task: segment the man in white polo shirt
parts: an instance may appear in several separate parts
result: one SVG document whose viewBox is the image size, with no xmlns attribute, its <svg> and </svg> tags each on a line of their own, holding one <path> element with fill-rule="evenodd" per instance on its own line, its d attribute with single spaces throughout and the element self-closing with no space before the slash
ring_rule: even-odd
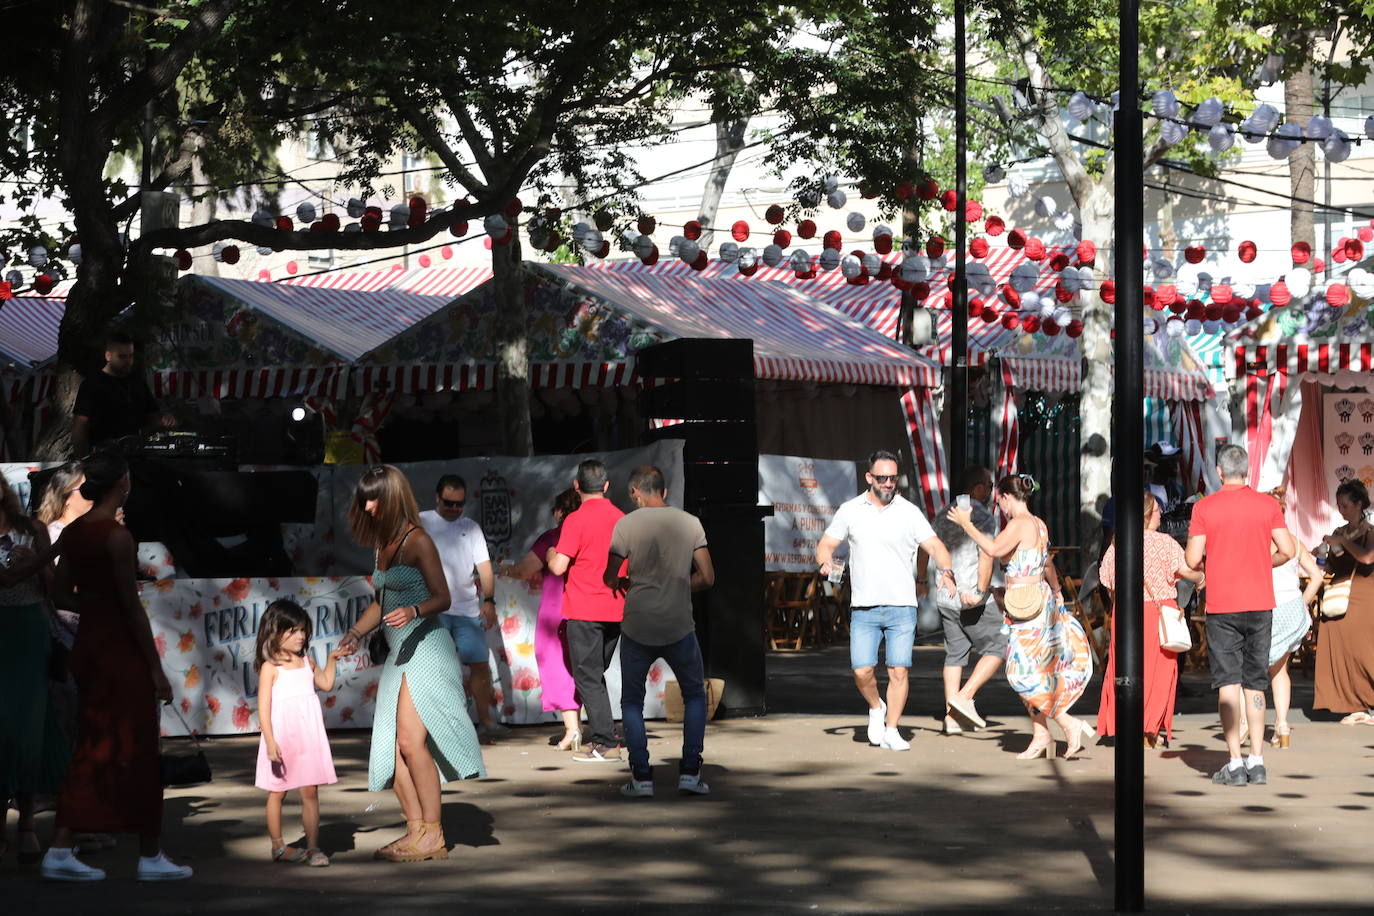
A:
<svg viewBox="0 0 1374 916">
<path fill-rule="evenodd" d="M 897 492 L 898 466 L 896 455 L 880 449 L 869 456 L 867 476 L 868 491 L 842 504 L 817 546 L 816 556 L 822 575 L 829 575 L 835 549 L 847 539 L 851 580 L 851 662 L 857 687 L 869 705 L 868 740 L 873 745 L 893 750 L 910 749 L 897 728 L 908 694 L 908 673 L 912 660 L 917 614 L 917 552 L 922 549 L 937 562 L 941 588 L 951 594 L 956 591 L 950 555 L 920 510 Z M 886 703 L 879 696 L 875 674 L 879 643 L 885 640 L 888 677 Z"/>
<path fill-rule="evenodd" d="M 438 617 L 451 634 L 461 663 L 470 666 L 470 691 L 476 704 L 479 736 L 487 742 L 510 731 L 492 720 L 492 677 L 485 631 L 496 627 L 493 571 L 485 536 L 477 522 L 463 515 L 466 499 L 466 482 L 459 474 L 445 474 L 436 485 L 435 509 L 421 513 L 421 523 L 433 541 L 440 557 L 451 598 L 450 608 Z"/>
</svg>

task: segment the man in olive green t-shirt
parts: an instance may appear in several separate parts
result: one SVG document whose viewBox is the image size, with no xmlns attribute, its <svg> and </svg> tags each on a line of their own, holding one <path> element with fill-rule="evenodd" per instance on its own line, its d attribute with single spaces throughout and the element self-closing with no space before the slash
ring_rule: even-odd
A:
<svg viewBox="0 0 1374 916">
<path fill-rule="evenodd" d="M 678 789 L 693 794 L 708 794 L 709 788 L 700 777 L 707 705 L 704 684 L 704 665 L 694 629 L 691 592 L 711 587 L 715 573 L 701 523 L 696 517 L 666 504 L 666 484 L 659 468 L 644 465 L 634 471 L 629 480 L 629 496 L 638 508 L 618 521 L 612 534 L 604 583 L 616 592 L 626 594 L 620 644 L 622 722 L 633 776 L 621 791 L 626 797 L 648 797 L 654 794 L 643 713 L 646 678 L 655 659 L 666 660 L 680 686 L 684 707 L 683 746 Z M 626 562 L 628 576 L 617 574 Z"/>
</svg>

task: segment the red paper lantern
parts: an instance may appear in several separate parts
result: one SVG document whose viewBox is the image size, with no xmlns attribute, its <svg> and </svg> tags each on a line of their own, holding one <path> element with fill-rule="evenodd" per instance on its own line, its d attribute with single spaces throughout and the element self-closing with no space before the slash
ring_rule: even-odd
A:
<svg viewBox="0 0 1374 916">
<path fill-rule="evenodd" d="M 1050 265 L 1051 269 L 1057 272 L 1061 272 L 1069 266 L 1069 257 L 1065 252 L 1059 251 L 1052 256 L 1050 260 Z"/>
<path fill-rule="evenodd" d="M 877 275 L 877 280 L 888 280 L 893 274 L 893 265 L 884 261 L 881 265 Z"/>
<path fill-rule="evenodd" d="M 1221 320 L 1223 313 L 1223 308 L 1221 305 L 1213 304 L 1205 307 L 1204 312 L 1204 320 L 1211 321 Z"/>
<path fill-rule="evenodd" d="M 379 231 L 381 223 L 381 218 L 380 214 L 366 213 L 360 218 L 360 228 L 365 232 L 375 232 Z M 451 228 L 451 232 L 458 236 L 457 226 L 461 225 L 465 234 L 467 225 L 465 221 L 463 221 Z"/>
<path fill-rule="evenodd" d="M 50 275 L 46 273 L 39 273 L 34 277 L 33 284 L 34 290 L 40 295 L 46 296 L 51 292 L 54 287 L 54 278 Z"/>
<path fill-rule="evenodd" d="M 292 231 L 294 226 L 292 219 L 287 216 L 281 216 L 276 219 L 275 223 L 278 230 L 287 231 Z"/>
<path fill-rule="evenodd" d="M 1348 288 L 1345 284 L 1337 283 L 1333 283 L 1327 287 L 1325 296 L 1327 303 L 1333 307 L 1342 307 L 1349 303 L 1351 296 Z"/>
<path fill-rule="evenodd" d="M 591 252 L 597 257 L 603 259 L 609 256 L 611 249 L 611 244 L 609 240 L 603 240 L 599 246 Z M 497 240 L 497 244 L 506 244 L 510 241 L 511 231 L 512 230 L 508 229 L 506 235 Z"/>
<path fill-rule="evenodd" d="M 1059 332 L 1060 328 L 1057 322 L 1051 318 L 1045 318 L 1042 323 L 1042 331 L 1048 336 L 1056 336 Z"/>
<path fill-rule="evenodd" d="M 866 273 L 860 273 L 862 274 L 848 280 L 849 285 L 861 286 L 869 284 L 871 277 Z"/>
<path fill-rule="evenodd" d="M 294 275 L 299 271 L 299 266 L 297 262 L 293 260 L 287 262 L 285 268 L 288 274 Z"/>
<path fill-rule="evenodd" d="M 709 262 L 709 257 L 706 251 L 701 250 L 690 266 L 697 271 L 705 269 Z M 609 253 L 609 242 L 604 243 L 607 248 L 607 253 Z"/>
<path fill-rule="evenodd" d="M 702 224 L 696 220 L 688 220 L 683 227 L 683 234 L 686 239 L 694 241 L 700 239 L 702 232 Z"/>
<path fill-rule="evenodd" d="M 599 231 L 605 232 L 610 231 L 614 223 L 614 219 L 611 213 L 604 208 L 596 211 L 593 215 L 593 223 Z"/>
<path fill-rule="evenodd" d="M 1252 321 L 1263 315 L 1263 310 L 1257 306 L 1252 306 L 1245 311 L 1245 316 L 1248 321 Z"/>
<path fill-rule="evenodd" d="M 1095 243 L 1090 240 L 1081 240 L 1076 247 L 1076 256 L 1081 266 L 1091 266 L 1095 261 L 1097 250 Z"/>
<path fill-rule="evenodd" d="M 644 235 L 652 235 L 656 228 L 656 219 L 651 216 L 640 216 L 637 220 L 637 227 L 640 233 Z M 734 224 L 735 230 L 744 225 L 745 231 L 745 235 L 747 238 L 747 223 L 740 221 Z M 743 241 L 743 239 L 736 237 L 736 241 Z"/>
<path fill-rule="evenodd" d="M 1009 233 L 1007 239 L 1007 244 L 1009 248 L 1019 250 L 1024 248 L 1027 240 L 1026 234 L 1023 230 L 1017 229 L 1012 229 Z"/>
<path fill-rule="evenodd" d="M 440 250 L 441 257 L 446 260 L 451 259 L 453 255 L 453 250 L 451 246 L 445 245 Z"/>
<path fill-rule="evenodd" d="M 1310 260 L 1312 251 L 1310 244 L 1304 241 L 1300 241 L 1293 244 L 1290 249 L 1291 256 L 1293 264 L 1299 266 L 1305 264 Z"/>
<path fill-rule="evenodd" d="M 756 273 L 759 267 L 759 263 L 757 261 L 747 265 L 741 265 L 738 267 L 738 271 L 741 276 L 750 277 Z"/>
<path fill-rule="evenodd" d="M 1071 338 L 1078 338 L 1082 334 L 1084 327 L 1083 321 L 1077 319 L 1072 319 L 1065 329 L 1066 335 Z"/>
<path fill-rule="evenodd" d="M 792 236 L 790 232 L 784 229 L 778 229 L 773 236 L 773 244 L 783 248 L 789 247 L 792 242 Z"/>
<path fill-rule="evenodd" d="M 935 199 L 940 195 L 938 183 L 934 179 L 929 179 L 920 183 L 918 187 L 918 193 L 921 199 L 925 201 L 930 201 Z"/>
<path fill-rule="evenodd" d="M 551 226 L 557 224 L 562 218 L 562 212 L 561 208 L 547 208 L 544 212 L 544 223 Z M 467 206 L 468 202 L 465 197 L 455 205 L 455 209 L 459 206 Z"/>
<path fill-rule="evenodd" d="M 271 275 L 269 270 L 265 269 L 261 269 L 258 273 L 258 279 L 261 281 L 266 281 L 270 280 Z"/>
<path fill-rule="evenodd" d="M 957 206 L 957 192 L 952 189 L 942 191 L 939 197 L 941 205 L 946 211 L 953 212 Z"/>
<path fill-rule="evenodd" d="M 968 248 L 970 256 L 976 259 L 981 259 L 987 256 L 990 249 L 987 241 L 982 238 L 975 238 L 969 244 Z"/>
<path fill-rule="evenodd" d="M 996 323 L 999 319 L 999 313 L 993 308 L 989 306 L 984 309 L 981 316 L 982 320 L 987 324 L 991 324 Z"/>
<path fill-rule="evenodd" d="M 432 265 L 432 260 L 428 254 L 422 254 L 418 257 L 417 262 L 421 268 L 428 268 Z"/>
<path fill-rule="evenodd" d="M 874 247 L 876 252 L 881 255 L 889 254 L 893 250 L 894 244 L 892 235 L 885 233 L 874 236 Z"/>
<path fill-rule="evenodd" d="M 1257 249 L 1254 241 L 1244 240 L 1239 243 L 1237 247 L 1237 253 L 1239 260 L 1245 263 L 1250 263 L 1255 260 L 1257 253 Z"/>
<path fill-rule="evenodd" d="M 913 299 L 922 300 L 927 298 L 930 294 L 930 286 L 928 282 L 924 281 L 918 281 L 911 284 L 911 291 Z"/>
<path fill-rule="evenodd" d="M 1206 306 L 1201 302 L 1193 299 L 1190 303 L 1184 314 L 1185 319 L 1197 320 L 1202 321 L 1206 313 Z"/>
<path fill-rule="evenodd" d="M 659 251 L 656 245 L 651 248 L 649 256 L 643 259 L 643 263 L 646 265 L 651 266 L 657 263 L 659 259 Z"/>
<path fill-rule="evenodd" d="M 179 249 L 175 255 L 176 262 L 179 270 L 184 271 L 191 269 L 193 261 L 191 253 L 184 249 Z"/>
<path fill-rule="evenodd" d="M 836 230 L 830 230 L 824 234 L 822 242 L 824 249 L 830 249 L 838 251 L 842 250 L 842 236 L 840 232 Z"/>
<path fill-rule="evenodd" d="M 1229 307 L 1222 311 L 1221 319 L 1231 324 L 1239 321 L 1242 313 L 1239 308 Z"/>
<path fill-rule="evenodd" d="M 514 197 L 506 203 L 505 212 L 507 217 L 513 220 L 517 218 L 523 210 L 524 206 L 520 198 Z M 414 209 L 414 201 L 416 198 L 412 200 L 412 209 Z"/>
<path fill-rule="evenodd" d="M 1331 253 L 1332 260 L 1336 263 L 1344 263 L 1347 259 L 1346 251 L 1343 244 L 1339 244 Z"/>
<path fill-rule="evenodd" d="M 1170 312 L 1176 315 L 1182 315 L 1191 305 L 1194 300 L 1190 301 L 1184 300 L 1179 296 L 1169 303 L 1167 307 Z"/>
<path fill-rule="evenodd" d="M 1196 264 L 1201 262 L 1205 258 L 1206 250 L 1204 246 L 1187 246 L 1184 251 L 1185 258 L 1188 263 Z"/>
<path fill-rule="evenodd" d="M 890 277 L 890 281 L 895 288 L 904 292 L 912 288 L 913 284 L 906 281 L 900 276 L 900 273 L 891 273 Z"/>
<path fill-rule="evenodd" d="M 560 234 L 556 231 L 551 231 L 548 239 L 543 250 L 547 253 L 552 253 L 557 251 L 563 242 Z"/>
<path fill-rule="evenodd" d="M 340 230 L 341 226 L 341 222 L 339 216 L 335 213 L 329 213 L 324 215 L 320 221 L 324 228 L 324 231 L 335 232 Z"/>
<path fill-rule="evenodd" d="M 1233 294 L 1232 288 L 1226 284 L 1214 284 L 1211 289 L 1211 298 L 1213 302 L 1224 305 L 1230 302 Z"/>
<path fill-rule="evenodd" d="M 894 196 L 899 200 L 907 200 L 915 193 L 915 189 L 910 181 L 903 181 L 898 184 L 894 191 Z"/>
<path fill-rule="evenodd" d="M 221 251 L 221 257 L 224 263 L 232 265 L 237 263 L 240 259 L 240 249 L 234 245 L 227 245 Z"/>
<path fill-rule="evenodd" d="M 1115 284 L 1113 280 L 1103 280 L 1100 286 L 1100 296 L 1105 303 L 1112 304 L 1116 302 L 1115 289 Z"/>
<path fill-rule="evenodd" d="M 800 222 L 797 227 L 797 234 L 800 238 L 808 240 L 814 237 L 816 233 L 816 225 L 814 221 L 809 219 L 805 219 Z"/>
<path fill-rule="evenodd" d="M 1032 261 L 1038 262 L 1043 260 L 1046 256 L 1046 250 L 1042 241 L 1036 237 L 1028 237 L 1025 244 L 1024 251 L 1027 258 Z"/>
<path fill-rule="evenodd" d="M 1282 307 L 1288 305 L 1291 300 L 1291 293 L 1285 281 L 1282 279 L 1272 284 L 1270 291 L 1270 300 L 1273 305 Z"/>
<path fill-rule="evenodd" d="M 1001 323 L 1006 330 L 1016 330 L 1021 324 L 1020 316 L 1014 313 L 1006 313 L 1001 318 Z"/>
<path fill-rule="evenodd" d="M 322 220 L 317 220 L 312 222 L 308 231 L 317 233 L 326 231 Z"/>
<path fill-rule="evenodd" d="M 933 236 L 927 242 L 925 248 L 928 257 L 934 259 L 941 257 L 945 250 L 945 244 L 944 239 L 938 236 Z"/>
<path fill-rule="evenodd" d="M 1324 273 L 1326 266 L 1324 259 L 1320 258 L 1315 258 L 1313 264 L 1312 270 L 1314 274 L 1319 274 Z"/>
<path fill-rule="evenodd" d="M 1144 306 L 1156 310 L 1162 309 L 1163 304 L 1157 301 L 1154 289 L 1148 286 L 1143 288 L 1142 293 L 1142 302 Z"/>
<path fill-rule="evenodd" d="M 999 216 L 994 215 L 989 217 L 985 222 L 984 227 L 986 234 L 996 237 L 1002 234 L 1005 230 L 1005 221 Z"/>
<path fill-rule="evenodd" d="M 967 201 L 965 207 L 966 221 L 970 222 L 974 222 L 983 217 L 983 208 L 980 202 L 976 201 Z"/>
<path fill-rule="evenodd" d="M 769 206 L 765 213 L 765 218 L 767 222 L 774 225 L 778 225 L 784 220 L 785 216 L 784 208 L 779 205 L 775 204 Z"/>
<path fill-rule="evenodd" d="M 981 299 L 973 298 L 968 301 L 967 308 L 969 318 L 975 318 L 982 315 L 984 308 L 984 304 Z"/>
<path fill-rule="evenodd" d="M 1374 242 L 1374 229 L 1370 226 L 1363 226 L 1358 229 L 1357 234 L 1358 239 L 1365 243 Z"/>
<path fill-rule="evenodd" d="M 1073 299 L 1075 294 L 1061 283 L 1056 283 L 1055 292 L 1056 300 L 1062 303 L 1066 303 Z"/>
<path fill-rule="evenodd" d="M 1155 298 L 1161 307 L 1168 306 L 1175 302 L 1178 297 L 1177 288 L 1171 284 L 1165 284 L 1158 287 L 1155 291 Z"/>
<path fill-rule="evenodd" d="M 1040 329 L 1041 325 L 1041 319 L 1036 315 L 1027 315 L 1022 320 L 1022 330 L 1028 333 L 1034 333 Z"/>
<path fill-rule="evenodd" d="M 739 220 L 733 223 L 731 230 L 731 236 L 737 242 L 744 242 L 748 239 L 750 232 L 748 223 L 743 220 Z"/>
<path fill-rule="evenodd" d="M 1364 244 L 1357 238 L 1348 238 L 1343 247 L 1344 253 L 1347 259 L 1353 261 L 1359 261 L 1363 259 L 1364 255 Z"/>
<path fill-rule="evenodd" d="M 1021 296 L 1019 292 L 1009 284 L 1005 284 L 1000 288 L 1000 293 L 1005 302 L 1012 307 L 1019 307 L 1021 303 Z"/>
</svg>

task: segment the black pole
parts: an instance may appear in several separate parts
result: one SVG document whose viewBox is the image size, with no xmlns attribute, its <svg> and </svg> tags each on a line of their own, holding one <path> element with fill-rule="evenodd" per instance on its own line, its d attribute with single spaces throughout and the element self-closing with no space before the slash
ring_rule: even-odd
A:
<svg viewBox="0 0 1374 916">
<path fill-rule="evenodd" d="M 1144 259 L 1143 122 L 1140 106 L 1138 47 L 1138 0 L 1120 0 L 1120 65 L 1119 108 L 1115 118 L 1115 229 L 1116 329 L 1113 433 L 1116 554 L 1116 584 L 1114 617 L 1116 677 L 1115 820 L 1115 904 L 1117 911 L 1138 912 L 1144 909 L 1143 688 L 1143 465 Z"/>
<path fill-rule="evenodd" d="M 954 12 L 956 205 L 954 215 L 954 272 L 951 287 L 951 363 L 947 412 L 949 417 L 948 466 L 951 495 L 958 486 L 967 462 L 967 430 L 968 382 L 967 349 L 968 298 L 965 266 L 966 250 L 967 152 L 967 108 L 965 42 L 965 0 L 955 0 Z"/>
</svg>

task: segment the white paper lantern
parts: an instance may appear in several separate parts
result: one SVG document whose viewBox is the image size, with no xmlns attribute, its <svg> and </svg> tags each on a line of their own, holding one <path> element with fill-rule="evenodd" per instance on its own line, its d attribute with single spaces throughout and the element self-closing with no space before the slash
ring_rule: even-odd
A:
<svg viewBox="0 0 1374 916">
<path fill-rule="evenodd" d="M 1277 126 L 1280 116 L 1278 110 L 1273 106 L 1267 103 L 1261 103 L 1242 123 L 1242 127 L 1246 132 L 1263 135 L 1267 134 Z"/>
<path fill-rule="evenodd" d="M 822 181 L 822 186 L 823 192 L 827 195 L 835 191 L 839 188 L 839 178 L 835 176 L 827 176 Z"/>
<path fill-rule="evenodd" d="M 804 210 L 814 210 L 819 206 L 821 199 L 821 192 L 813 188 L 808 188 L 799 192 L 797 196 L 797 202 Z"/>
<path fill-rule="evenodd" d="M 765 265 L 769 267 L 776 267 L 781 262 L 783 255 L 783 251 L 781 247 L 775 244 L 770 244 L 763 249 L 762 256 L 762 260 Z"/>
<path fill-rule="evenodd" d="M 793 250 L 789 258 L 789 262 L 795 272 L 800 273 L 805 273 L 809 271 L 811 264 L 810 254 L 804 249 L 798 248 Z"/>
<path fill-rule="evenodd" d="M 1234 143 L 1234 135 L 1230 127 L 1224 124 L 1216 124 L 1208 130 L 1207 141 L 1213 153 L 1220 154 L 1231 148 Z"/>
<path fill-rule="evenodd" d="M 1068 232 L 1072 230 L 1076 222 L 1073 212 L 1066 210 L 1060 212 L 1053 217 L 1053 221 L 1056 228 L 1062 231 Z"/>
<path fill-rule="evenodd" d="M 1347 274 L 1347 281 L 1352 291 L 1361 298 L 1366 299 L 1374 298 L 1374 275 L 1361 268 L 1355 268 Z"/>
<path fill-rule="evenodd" d="M 1152 316 L 1146 316 L 1143 321 L 1144 334 L 1147 336 L 1153 336 L 1160 330 L 1156 319 Z"/>
<path fill-rule="evenodd" d="M 880 256 L 875 253 L 867 253 L 861 258 L 861 263 L 865 271 L 871 276 L 876 276 L 881 269 L 882 261 Z"/>
<path fill-rule="evenodd" d="M 588 222 L 584 221 L 579 221 L 572 226 L 572 235 L 575 241 L 580 244 L 584 244 L 584 240 L 586 235 L 592 228 Z"/>
<path fill-rule="evenodd" d="M 1220 331 L 1222 326 L 1222 321 L 1218 319 L 1202 321 L 1202 330 L 1209 334 L 1214 334 Z"/>
<path fill-rule="evenodd" d="M 1080 290 L 1092 290 L 1097 288 L 1097 279 L 1092 266 L 1084 266 L 1077 269 L 1080 280 Z"/>
<path fill-rule="evenodd" d="M 1332 121 L 1327 117 L 1320 115 L 1314 115 L 1309 121 L 1305 132 L 1307 139 L 1322 140 L 1331 135 L 1333 128 Z"/>
<path fill-rule="evenodd" d="M 984 167 L 984 179 L 986 184 L 998 184 L 1005 178 L 1006 172 L 1004 167 L 999 164 L 992 164 Z"/>
<path fill-rule="evenodd" d="M 1364 130 L 1365 134 L 1368 139 L 1374 140 L 1374 115 L 1366 117 L 1364 124 Z"/>
<path fill-rule="evenodd" d="M 1277 129 L 1269 138 L 1267 144 L 1267 152 L 1273 159 L 1285 159 L 1293 153 L 1301 143 L 1302 133 L 1301 127 L 1293 122 L 1286 122 Z"/>
<path fill-rule="evenodd" d="M 23 274 L 18 270 L 10 270 L 5 275 L 5 281 L 13 288 L 17 288 L 23 286 Z"/>
<path fill-rule="evenodd" d="M 219 241 L 214 243 L 212 250 L 212 258 L 217 262 L 223 262 L 223 252 L 228 247 L 229 243 L 225 241 Z"/>
<path fill-rule="evenodd" d="M 1075 91 L 1068 102 L 1067 109 L 1071 117 L 1080 122 L 1086 122 L 1092 117 L 1096 109 L 1096 104 L 1082 91 Z"/>
<path fill-rule="evenodd" d="M 1191 298 L 1195 296 L 1198 290 L 1196 274 L 1192 272 L 1186 273 L 1180 271 L 1179 275 L 1175 280 L 1175 287 L 1179 295 L 1185 298 Z"/>
<path fill-rule="evenodd" d="M 850 212 L 846 218 L 846 225 L 850 231 L 856 233 L 862 230 L 866 223 L 865 217 L 860 212 Z"/>
<path fill-rule="evenodd" d="M 273 253 L 273 249 L 269 246 L 257 246 L 255 250 L 258 255 L 262 257 L 267 257 Z M 358 226 L 357 230 L 349 230 L 347 226 L 344 231 L 360 231 L 362 227 Z M 350 226 L 356 226 L 359 224 L 352 224 L 351 222 Z"/>
<path fill-rule="evenodd" d="M 874 224 L 872 231 L 872 236 L 875 241 L 877 239 L 883 235 L 893 236 L 893 231 L 890 226 L 882 223 Z"/>
<path fill-rule="evenodd" d="M 600 249 L 605 239 L 600 231 L 593 229 L 584 234 L 584 246 L 590 251 L 594 252 Z"/>
<path fill-rule="evenodd" d="M 931 267 L 929 259 L 923 255 L 910 255 L 903 261 L 901 269 L 902 280 L 913 283 L 925 281 L 929 277 Z"/>
<path fill-rule="evenodd" d="M 653 240 L 650 236 L 643 234 L 639 234 L 634 239 L 630 246 L 637 257 L 643 260 L 651 256 L 654 246 Z M 725 254 L 726 246 L 722 244 L 721 251 L 721 257 L 729 261 Z M 733 243 L 727 243 L 733 251 L 737 252 L 737 246 Z"/>
<path fill-rule="evenodd" d="M 78 243 L 72 243 L 68 249 L 68 258 L 74 265 L 78 266 L 82 263 L 83 255 L 82 246 Z"/>
<path fill-rule="evenodd" d="M 1286 273 L 1285 282 L 1288 287 L 1293 298 L 1295 299 L 1307 296 L 1311 290 L 1313 276 L 1311 271 L 1306 268 L 1296 267 Z"/>
<path fill-rule="evenodd" d="M 750 269 L 757 265 L 758 259 L 758 253 L 753 247 L 741 247 L 738 254 L 736 261 L 737 266 L 742 269 Z"/>
<path fill-rule="evenodd" d="M 827 248 L 822 251 L 820 256 L 819 263 L 821 269 L 825 271 L 832 271 L 839 266 L 841 259 L 841 255 L 839 251 Z"/>
<path fill-rule="evenodd" d="M 1041 296 L 1040 315 L 1041 319 L 1053 319 L 1059 307 L 1056 300 L 1051 296 Z"/>
<path fill-rule="evenodd" d="M 684 263 L 691 264 L 696 260 L 701 250 L 699 243 L 693 240 L 684 238 L 679 247 L 678 256 Z"/>
<path fill-rule="evenodd" d="M 1021 293 L 1020 308 L 1027 313 L 1037 313 L 1042 304 L 1041 297 L 1039 293 L 1032 290 Z"/>
<path fill-rule="evenodd" d="M 1061 306 L 1053 311 L 1053 317 L 1056 323 L 1063 327 L 1073 320 L 1073 314 L 1070 309 Z"/>
<path fill-rule="evenodd" d="M 847 202 L 847 194 L 842 190 L 836 189 L 827 194 L 826 199 L 828 206 L 834 209 L 840 209 L 844 208 Z"/>
<path fill-rule="evenodd" d="M 269 228 L 275 226 L 275 221 L 272 213 L 265 209 L 259 209 L 250 217 L 253 224 Z"/>
<path fill-rule="evenodd" d="M 389 213 L 389 228 L 395 230 L 404 229 L 410 217 L 410 209 L 408 205 L 403 203 L 397 203 L 390 208 Z"/>
<path fill-rule="evenodd" d="M 1209 97 L 1199 104 L 1194 112 L 1192 120 L 1196 123 L 1209 128 L 1219 123 L 1224 111 L 1224 104 L 1218 97 Z"/>
<path fill-rule="evenodd" d="M 1352 145 L 1347 134 L 1339 128 L 1334 128 L 1330 136 L 1323 140 L 1321 146 L 1323 153 L 1328 161 L 1338 163 L 1346 160 L 1351 154 Z"/>
<path fill-rule="evenodd" d="M 1067 268 L 1060 274 L 1060 282 L 1066 291 L 1073 293 L 1077 293 L 1081 287 L 1081 277 L 1078 271 L 1073 268 Z"/>
<path fill-rule="evenodd" d="M 1184 332 L 1189 336 L 1195 336 L 1201 332 L 1203 327 L 1202 321 L 1195 319 L 1188 319 L 1184 325 Z"/>
<path fill-rule="evenodd" d="M 678 235 L 674 235 L 669 242 L 668 249 L 670 257 L 679 257 L 682 244 L 686 241 L 685 237 Z M 576 237 L 576 227 L 574 233 Z"/>
<path fill-rule="evenodd" d="M 1113 112 L 1119 111 L 1119 97 L 1120 95 L 1119 90 L 1114 90 L 1111 94 L 1110 98 L 1111 108 Z"/>
<path fill-rule="evenodd" d="M 27 260 L 29 265 L 37 269 L 43 268 L 48 262 L 48 250 L 44 247 L 40 245 L 29 248 L 27 252 Z"/>
<path fill-rule="evenodd" d="M 966 265 L 965 277 L 967 285 L 985 295 L 989 295 L 996 291 L 996 285 L 986 264 L 979 262 L 971 262 Z"/>
<path fill-rule="evenodd" d="M 352 197 L 348 199 L 345 209 L 347 216 L 353 219 L 358 219 L 366 212 L 366 205 L 364 201 L 356 197 Z"/>
<path fill-rule="evenodd" d="M 840 268 L 843 275 L 848 279 L 854 279 L 861 275 L 862 271 L 862 264 L 859 258 L 853 255 L 847 255 L 842 258 L 840 264 Z"/>
<path fill-rule="evenodd" d="M 1254 81 L 1260 83 L 1271 83 L 1276 81 L 1283 69 L 1285 58 L 1281 53 L 1272 52 L 1267 54 L 1265 60 L 1257 69 L 1254 75 Z"/>
<path fill-rule="evenodd" d="M 1170 146 L 1176 146 L 1187 138 L 1189 132 L 1187 126 L 1179 121 L 1168 120 L 1161 123 L 1161 141 Z"/>
<path fill-rule="evenodd" d="M 1044 218 L 1048 218 L 1054 215 L 1058 210 L 1058 205 L 1055 199 L 1049 195 L 1044 195 L 1037 198 L 1034 205 L 1034 210 L 1037 216 Z"/>
<path fill-rule="evenodd" d="M 1015 198 L 1020 198 L 1025 196 L 1029 191 L 1029 185 L 1026 179 L 1019 175 L 1013 175 L 1008 179 L 1007 186 L 1007 192 L 1010 197 Z"/>
<path fill-rule="evenodd" d="M 1039 276 L 1039 269 L 1033 262 L 1023 262 L 1012 269 L 1009 282 L 1013 289 L 1020 293 L 1024 293 L 1034 288 Z"/>
<path fill-rule="evenodd" d="M 1165 332 L 1171 337 L 1178 337 L 1182 336 L 1185 330 L 1184 323 L 1180 318 L 1175 317 L 1168 319 L 1165 323 Z"/>
<path fill-rule="evenodd" d="M 1213 277 L 1208 271 L 1199 270 L 1196 274 L 1196 284 L 1199 291 L 1206 292 L 1211 289 L 1213 282 Z"/>
<path fill-rule="evenodd" d="M 1159 258 L 1154 258 L 1150 260 L 1150 268 L 1153 275 L 1157 280 L 1163 280 L 1167 279 L 1173 275 L 1175 271 L 1173 263 L 1167 259 Z"/>
<path fill-rule="evenodd" d="M 1254 298 L 1256 294 L 1256 285 L 1252 282 L 1248 280 L 1235 280 L 1232 284 L 1232 289 L 1233 299 L 1236 298 L 1246 300 Z"/>
<path fill-rule="evenodd" d="M 1173 92 L 1167 89 L 1162 89 L 1155 92 L 1152 99 L 1152 111 L 1157 118 L 1173 118 L 1177 116 L 1179 109 L 1179 103 Z"/>
<path fill-rule="evenodd" d="M 303 224 L 308 225 L 316 220 L 316 208 L 311 202 L 301 202 L 296 209 L 297 220 Z"/>
<path fill-rule="evenodd" d="M 740 246 L 732 241 L 723 243 L 720 247 L 718 253 L 719 259 L 728 263 L 736 261 L 739 258 Z M 648 238 L 643 236 L 641 238 Z"/>
</svg>

